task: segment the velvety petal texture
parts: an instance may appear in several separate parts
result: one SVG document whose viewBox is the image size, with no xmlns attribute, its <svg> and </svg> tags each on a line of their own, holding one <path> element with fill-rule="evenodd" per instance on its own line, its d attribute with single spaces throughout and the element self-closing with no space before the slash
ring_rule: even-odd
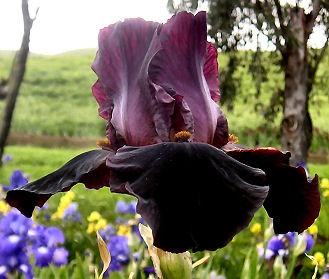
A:
<svg viewBox="0 0 329 279">
<path fill-rule="evenodd" d="M 192 136 L 192 141 L 203 142 L 220 146 L 226 144 L 228 140 L 227 120 L 216 103 L 219 99 L 217 54 L 217 50 L 206 41 L 206 15 L 203 11 L 195 16 L 185 11 L 176 15 L 163 25 L 138 19 L 130 19 L 115 24 L 101 30 L 99 37 L 99 49 L 92 67 L 98 76 L 98 80 L 93 87 L 93 93 L 99 105 L 99 114 L 108 121 L 107 132 L 108 137 L 114 149 L 127 145 L 134 146 L 140 146 L 163 142 L 173 141 L 174 134 L 183 130 L 190 132 Z"/>
<path fill-rule="evenodd" d="M 262 170 L 247 166 L 233 159 L 222 151 L 210 145 L 201 143 L 163 143 L 142 147 L 123 147 L 114 155 L 109 156 L 107 164 L 111 168 L 110 183 L 110 189 L 114 192 L 129 194 L 138 198 L 137 210 L 149 224 L 153 232 L 155 246 L 170 252 L 181 252 L 191 249 L 195 251 L 207 249 L 214 250 L 224 246 L 240 231 L 248 225 L 256 210 L 261 207 L 268 193 L 265 175 Z"/>
<path fill-rule="evenodd" d="M 265 171 L 267 181 L 270 187 L 268 195 L 264 203 L 264 206 L 269 215 L 273 220 L 274 229 L 275 233 L 286 233 L 290 231 L 300 233 L 307 229 L 315 220 L 318 217 L 320 209 L 320 195 L 318 185 L 318 179 L 317 175 L 312 179 L 308 179 L 303 167 L 295 167 L 289 166 L 289 162 L 290 152 L 284 153 L 272 148 L 259 148 L 257 149 L 247 149 L 241 150 L 237 149 L 226 152 L 227 154 L 243 163 L 256 168 L 260 168 Z"/>
<path fill-rule="evenodd" d="M 28 217 L 31 217 L 35 206 L 42 207 L 45 202 L 55 193 L 67 191 L 73 186 L 79 182 L 84 183 L 87 188 L 91 188 L 98 189 L 109 184 L 109 171 L 106 167 L 106 157 L 113 152 L 106 150 L 93 150 L 82 154 L 81 154 L 71 160 L 59 169 L 52 173 L 35 181 L 14 190 L 12 190 L 7 193 L 6 200 L 11 206 L 15 207 L 21 211 L 21 213 Z"/>
</svg>

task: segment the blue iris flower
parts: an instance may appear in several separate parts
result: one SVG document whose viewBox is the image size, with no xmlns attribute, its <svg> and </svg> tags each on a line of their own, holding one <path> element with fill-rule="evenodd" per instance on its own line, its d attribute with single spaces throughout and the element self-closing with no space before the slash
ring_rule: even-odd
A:
<svg viewBox="0 0 329 279">
<path fill-rule="evenodd" d="M 133 201 L 127 204 L 127 203 L 121 200 L 119 200 L 116 205 L 115 212 L 117 213 L 124 214 L 128 214 L 135 215 L 136 213 L 136 208 L 137 202 L 135 201 Z"/>
<path fill-rule="evenodd" d="M 68 260 L 68 258 L 67 260 L 69 254 L 67 250 L 65 248 L 61 247 L 55 249 L 53 255 L 53 263 L 55 266 L 59 266 L 67 264 Z"/>
<path fill-rule="evenodd" d="M 3 189 L 6 191 L 12 190 L 18 188 L 18 187 L 26 185 L 28 182 L 27 178 L 23 175 L 22 171 L 18 169 L 13 172 L 10 178 L 10 186 L 3 186 Z"/>
<path fill-rule="evenodd" d="M 121 265 L 126 265 L 129 263 L 130 259 L 130 250 L 128 244 L 128 240 L 126 236 L 120 235 L 118 236 L 113 236 L 107 246 L 111 255 L 111 262 L 110 264 L 109 271 L 116 271 L 121 270 Z"/>
<path fill-rule="evenodd" d="M 81 214 L 78 210 L 78 204 L 75 202 L 71 202 L 67 208 L 65 210 L 63 214 L 63 219 L 68 221 L 79 222 L 81 221 Z"/>
</svg>

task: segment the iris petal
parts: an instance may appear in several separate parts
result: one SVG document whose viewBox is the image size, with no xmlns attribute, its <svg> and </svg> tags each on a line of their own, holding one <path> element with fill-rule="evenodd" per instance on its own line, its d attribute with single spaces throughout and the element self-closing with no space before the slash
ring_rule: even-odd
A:
<svg viewBox="0 0 329 279">
<path fill-rule="evenodd" d="M 207 51 L 206 60 L 204 65 L 203 72 L 209 88 L 211 95 L 212 99 L 216 102 L 218 102 L 220 98 L 219 85 L 218 61 L 217 49 L 212 45 L 210 44 L 212 43 L 207 42 Z"/>
<path fill-rule="evenodd" d="M 147 71 L 149 62 L 160 46 L 157 37 L 157 31 L 160 25 L 154 22 L 147 22 L 140 18 L 138 19 L 128 19 L 123 22 L 119 22 L 102 29 L 99 34 L 99 49 L 92 67 L 99 79 L 93 87 L 93 92 L 95 97 L 99 104 L 99 112 L 102 117 L 108 120 L 107 132 L 110 142 L 116 150 L 124 144 L 133 145 L 143 145 L 155 143 L 160 141 L 154 127 L 153 119 L 156 112 L 154 107 L 156 103 L 152 87 L 149 82 Z"/>
<path fill-rule="evenodd" d="M 186 12 L 181 12 L 174 16 L 163 26 L 159 35 L 161 43 L 161 48 L 152 59 L 149 69 L 149 75 L 152 82 L 160 86 L 169 94 L 173 96 L 177 94 L 181 96 L 191 112 L 192 113 L 194 122 L 193 141 L 213 144 L 216 128 L 222 129 L 222 133 L 216 133 L 222 136 L 221 140 L 217 139 L 217 143 L 222 145 L 228 142 L 228 131 L 226 119 L 218 106 L 212 98 L 219 100 L 215 88 L 218 70 L 214 65 L 214 60 L 215 56 L 213 48 L 209 48 L 209 55 L 207 61 L 207 41 L 206 14 L 202 11 L 195 16 Z M 207 82 L 211 85 L 210 91 Z M 203 70 L 206 66 L 205 76 Z"/>
<path fill-rule="evenodd" d="M 265 171 L 268 183 L 270 187 L 268 196 L 263 204 L 268 213 L 273 219 L 274 229 L 275 233 L 286 233 L 290 231 L 295 231 L 301 233 L 311 225 L 319 215 L 320 207 L 320 198 L 317 175 L 311 180 L 307 178 L 305 171 L 303 167 L 295 167 L 289 166 L 289 161 L 290 153 L 283 153 L 278 150 L 271 148 L 257 148 L 259 149 L 232 150 L 227 152 L 228 155 L 233 157 L 241 162 L 257 168 L 260 168 Z"/>
<path fill-rule="evenodd" d="M 35 181 L 7 193 L 6 200 L 11 206 L 15 207 L 21 211 L 21 213 L 28 217 L 31 217 L 35 206 L 42 207 L 45 202 L 54 194 L 60 192 L 68 191 L 71 187 L 80 182 L 85 184 L 87 188 L 93 188 L 98 189 L 109 184 L 109 172 L 105 164 L 106 158 L 112 152 L 107 150 L 93 150 L 81 154 L 71 160 L 59 169 L 52 173 Z"/>
<path fill-rule="evenodd" d="M 191 249 L 195 251 L 204 249 L 213 250 L 225 246 L 233 237 L 237 233 L 248 225 L 256 210 L 261 207 L 267 195 L 268 188 L 265 184 L 265 175 L 263 171 L 245 165 L 233 159 L 222 151 L 210 145 L 201 143 L 162 143 L 143 147 L 122 147 L 114 156 L 109 156 L 107 164 L 111 171 L 110 179 L 111 191 L 133 195 L 138 198 L 137 210 L 152 228 L 155 246 L 170 252 L 181 252 Z"/>
</svg>

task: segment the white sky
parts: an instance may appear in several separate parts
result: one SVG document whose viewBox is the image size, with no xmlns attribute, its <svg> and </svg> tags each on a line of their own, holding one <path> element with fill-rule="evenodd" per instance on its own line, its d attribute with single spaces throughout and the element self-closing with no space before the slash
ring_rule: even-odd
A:
<svg viewBox="0 0 329 279">
<path fill-rule="evenodd" d="M 36 7 L 40 7 L 38 15 L 35 21 L 31 32 L 30 45 L 31 52 L 45 54 L 55 54 L 71 50 L 85 48 L 97 48 L 97 39 L 99 30 L 102 28 L 125 18 L 137 17 L 141 17 L 145 19 L 160 22 L 165 22 L 170 16 L 166 8 L 167 0 L 29 0 L 31 16 L 33 16 Z M 21 0 L 0 0 L 0 50 L 15 50 L 20 47 L 23 31 L 23 25 L 21 9 Z M 316 35 L 312 35 L 313 41 L 312 46 L 318 47 L 322 47 L 324 43 L 323 36 L 323 30 L 319 29 Z M 268 44 L 264 41 L 264 48 L 268 48 Z"/>
<path fill-rule="evenodd" d="M 50 54 L 55 54 L 70 50 L 84 48 L 97 47 L 97 39 L 99 30 L 102 28 L 125 18 L 137 17 L 141 17 L 145 19 L 160 22 L 166 22 L 170 16 L 166 8 L 167 0 L 30 0 L 30 8 L 31 16 L 34 15 L 35 7 L 40 6 L 39 12 L 32 28 L 30 42 L 30 50 L 35 53 Z M 23 32 L 23 24 L 21 8 L 21 0 L 0 0 L 0 50 L 19 49 Z"/>
</svg>

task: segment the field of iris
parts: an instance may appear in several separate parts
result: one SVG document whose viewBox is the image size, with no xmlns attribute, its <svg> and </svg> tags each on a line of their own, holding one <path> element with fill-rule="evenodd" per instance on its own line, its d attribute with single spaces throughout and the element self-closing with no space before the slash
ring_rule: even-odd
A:
<svg viewBox="0 0 329 279">
<path fill-rule="evenodd" d="M 128 278 L 130 273 L 134 272 L 134 278 L 155 278 L 151 260 L 136 228 L 141 219 L 135 213 L 135 202 L 132 198 L 110 193 L 106 187 L 98 191 L 85 189 L 82 185 L 75 186 L 70 192 L 55 195 L 49 200 L 46 206 L 35 213 L 31 221 L 27 221 L 6 205 L 3 200 L 6 193 L 6 186 L 14 187 L 36 179 L 58 168 L 74 156 L 93 147 L 81 149 L 49 148 L 26 146 L 6 146 L 5 162 L 0 171 L 0 183 L 4 186 L 0 190 L 0 279 L 9 271 L 14 270 L 9 278 L 20 278 L 21 274 L 28 278 L 74 279 L 95 278 L 94 269 L 101 270 L 101 261 L 98 250 L 95 231 L 100 230 L 102 237 L 107 243 L 112 256 L 110 278 Z M 317 265 L 319 269 L 316 278 L 328 278 L 329 264 L 329 165 L 309 164 L 308 169 L 312 178 L 316 172 L 320 176 L 322 208 L 319 218 L 310 229 L 298 237 L 293 234 L 274 236 L 268 217 L 264 209 L 259 210 L 249 227 L 235 237 L 233 241 L 226 247 L 213 252 L 200 252 L 192 254 L 192 262 L 210 256 L 207 261 L 193 270 L 193 278 L 216 279 L 292 278 L 311 278 Z M 54 56 L 42 56 L 32 55 L 29 60 L 26 77 L 18 101 L 13 124 L 13 131 L 32 134 L 43 134 L 98 139 L 104 137 L 105 123 L 97 114 L 97 105 L 89 88 L 97 78 L 89 68 L 96 50 L 89 50 Z M 261 114 L 254 111 L 254 105 L 257 101 L 254 95 L 251 79 L 245 67 L 241 65 L 240 71 L 243 77 L 241 84 L 243 94 L 237 101 L 233 112 L 224 107 L 232 132 L 239 137 L 240 143 L 250 145 L 279 146 L 279 116 L 271 123 L 265 123 Z M 328 129 L 329 101 L 328 92 L 322 92 L 313 97 L 311 111 L 315 130 L 312 151 L 329 151 Z M 11 60 L 9 54 L 0 53 L 0 78 L 7 75 Z M 280 76 L 273 65 L 272 78 L 264 84 L 266 90 L 279 84 Z M 258 102 L 267 103 L 269 95 L 264 94 Z M 220 57 L 219 64 L 225 64 L 225 57 Z M 316 259 L 309 259 L 304 252 Z"/>
</svg>

